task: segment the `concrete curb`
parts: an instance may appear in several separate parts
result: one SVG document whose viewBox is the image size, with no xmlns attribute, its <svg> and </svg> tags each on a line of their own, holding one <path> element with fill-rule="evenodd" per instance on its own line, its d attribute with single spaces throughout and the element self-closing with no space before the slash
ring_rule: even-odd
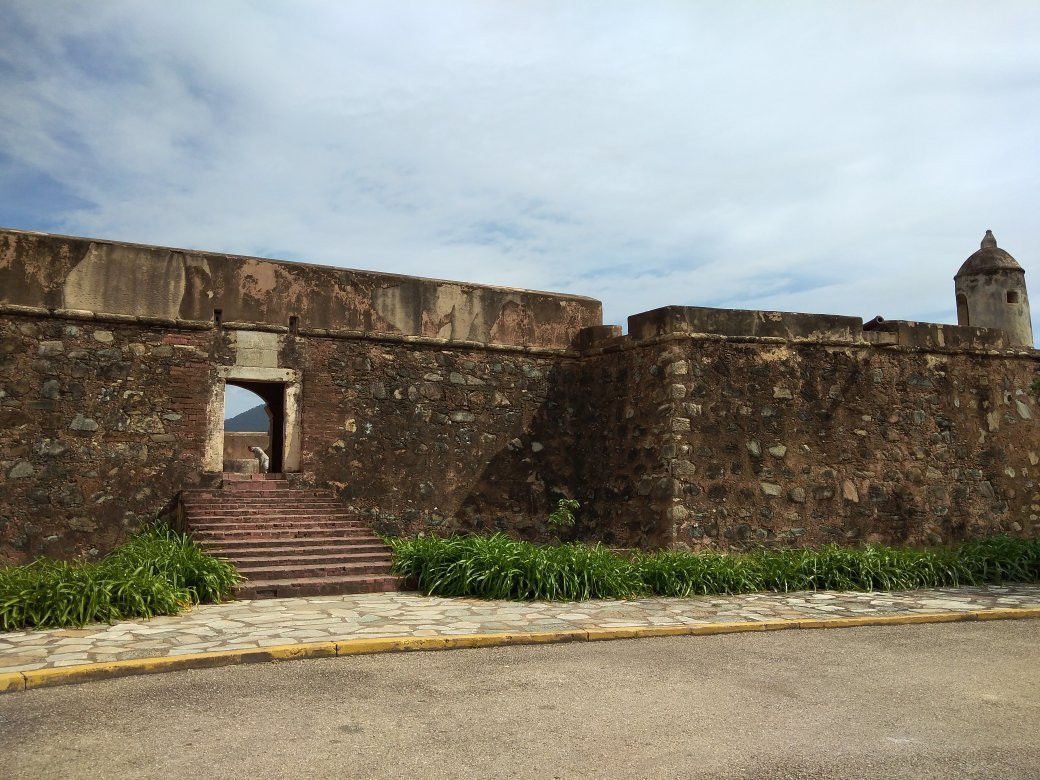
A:
<svg viewBox="0 0 1040 780">
<path fill-rule="evenodd" d="M 522 632 L 421 637 L 346 638 L 338 640 L 260 648 L 220 651 L 51 668 L 19 672 L 0 673 L 0 694 L 128 676 L 274 661 L 398 652 L 426 651 L 519 645 L 681 636 L 706 636 L 736 633 L 802 629 L 823 629 L 997 620 L 1040 619 L 1040 608 L 1014 608 L 908 614 L 849 618 L 770 620 L 706 624 L 581 629 L 540 632 Z"/>
</svg>

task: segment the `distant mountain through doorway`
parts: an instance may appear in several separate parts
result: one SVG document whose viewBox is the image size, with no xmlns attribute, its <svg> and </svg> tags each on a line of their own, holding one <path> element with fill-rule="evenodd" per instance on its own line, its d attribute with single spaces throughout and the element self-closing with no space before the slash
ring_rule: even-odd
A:
<svg viewBox="0 0 1040 780">
<path fill-rule="evenodd" d="M 266 432 L 269 428 L 269 421 L 264 405 L 261 404 L 224 421 L 224 431 L 241 432 Z"/>
</svg>

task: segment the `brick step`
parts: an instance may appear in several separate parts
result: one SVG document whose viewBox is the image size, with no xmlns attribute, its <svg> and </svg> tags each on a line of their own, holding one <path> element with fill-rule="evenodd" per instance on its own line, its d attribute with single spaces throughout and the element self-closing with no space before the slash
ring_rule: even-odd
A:
<svg viewBox="0 0 1040 780">
<path fill-rule="evenodd" d="M 190 517 L 209 517 L 258 516 L 321 516 L 356 517 L 357 513 L 342 506 L 332 507 L 262 506 L 237 507 L 230 506 L 217 508 L 186 507 L 186 514 Z"/>
<path fill-rule="evenodd" d="M 248 491 L 244 489 L 234 490 L 195 490 L 183 491 L 181 499 L 191 502 L 201 499 L 223 501 L 234 501 L 296 499 L 314 498 L 319 499 L 334 499 L 329 491 L 317 489 L 297 489 L 272 487 L 264 490 Z"/>
<path fill-rule="evenodd" d="M 317 501 L 336 502 L 336 498 L 331 492 L 314 489 L 286 489 L 279 491 L 260 491 L 253 493 L 243 491 L 235 492 L 196 490 L 198 491 L 185 491 L 182 495 L 183 500 L 194 503 L 201 501 L 211 501 L 227 503 L 235 502 L 276 501 L 290 499 L 308 501 Z"/>
<path fill-rule="evenodd" d="M 366 534 L 370 531 L 367 526 L 357 521 L 316 518 L 315 519 L 251 520 L 240 522 L 229 520 L 215 523 L 205 522 L 193 522 L 188 526 L 192 533 L 239 532 L 255 531 L 259 534 L 280 530 L 320 530 L 357 532 Z"/>
<path fill-rule="evenodd" d="M 242 555 L 226 556 L 243 572 L 246 568 L 259 567 L 326 565 L 341 565 L 354 564 L 363 565 L 374 563 L 389 565 L 391 559 L 389 551 L 384 547 L 382 549 L 365 551 L 326 551 L 315 554 L 309 550 L 302 552 L 293 549 L 284 554 Z M 244 552 L 251 553 L 258 551 L 250 550 Z"/>
<path fill-rule="evenodd" d="M 211 541 L 283 540 L 294 542 L 311 539 L 316 539 L 344 541 L 359 540 L 370 541 L 379 539 L 363 529 L 312 528 L 282 528 L 278 529 L 211 530 L 191 531 L 196 540 L 204 542 Z"/>
<path fill-rule="evenodd" d="M 201 523 L 215 524 L 222 523 L 255 523 L 278 522 L 317 522 L 323 520 L 340 523 L 356 523 L 362 521 L 357 515 L 351 512 L 339 512 L 334 515 L 330 512 L 305 513 L 301 512 L 230 512 L 226 514 L 214 515 L 198 515 L 193 513 L 186 515 L 187 522 L 192 526 Z"/>
<path fill-rule="evenodd" d="M 381 538 L 357 535 L 344 538 L 317 537 L 290 539 L 252 539 L 248 537 L 241 539 L 201 539 L 195 540 L 208 552 L 214 555 L 218 554 L 232 557 L 244 554 L 244 550 L 254 550 L 265 553 L 272 549 L 294 549 L 303 551 L 313 549 L 323 550 L 332 547 L 342 550 L 361 550 L 387 549 Z"/>
<path fill-rule="evenodd" d="M 276 598 L 316 595 L 335 595 L 357 593 L 388 592 L 398 590 L 403 583 L 400 578 L 388 575 L 342 575 L 344 576 L 274 580 L 258 580 L 242 583 L 235 588 L 235 596 L 241 599 Z"/>
<path fill-rule="evenodd" d="M 329 496 L 299 496 L 271 497 L 266 494 L 262 496 L 225 498 L 221 497 L 211 498 L 187 498 L 184 502 L 185 506 L 194 507 L 208 507 L 263 506 L 278 505 L 311 507 L 344 508 L 344 504 Z"/>
<path fill-rule="evenodd" d="M 391 551 L 354 512 L 341 503 L 331 491 L 307 488 L 293 489 L 281 475 L 226 475 L 221 488 L 184 491 L 180 498 L 185 525 L 205 552 L 232 561 L 246 580 L 235 588 L 235 594 L 242 599 L 391 591 L 400 587 L 401 579 L 388 575 L 393 563 Z"/>
<path fill-rule="evenodd" d="M 284 473 L 248 474 L 233 472 L 222 472 L 222 478 L 223 482 L 251 481 L 286 480 L 286 477 Z"/>
<path fill-rule="evenodd" d="M 317 564 L 294 563 L 266 566 L 242 566 L 234 561 L 239 573 L 249 582 L 260 580 L 291 580 L 313 578 L 324 578 L 355 575 L 382 575 L 389 574 L 392 563 L 388 560 L 381 561 Z"/>
<path fill-rule="evenodd" d="M 289 490 L 287 483 L 278 481 L 266 481 L 232 481 L 223 483 L 222 488 L 225 492 L 233 493 L 244 492 L 242 493 L 273 492 Z"/>
<path fill-rule="evenodd" d="M 195 511 L 189 511 L 185 513 L 186 520 L 190 523 L 196 522 L 209 523 L 219 523 L 225 521 L 254 522 L 261 522 L 271 520 L 294 520 L 298 521 L 325 520 L 332 520 L 346 522 L 356 522 L 361 519 L 357 513 L 342 509 L 338 510 L 293 511 L 292 509 L 270 508 L 265 511 L 227 510 L 216 511 L 207 513 Z"/>
<path fill-rule="evenodd" d="M 255 558 L 264 559 L 313 558 L 334 558 L 343 556 L 377 554 L 387 557 L 391 554 L 381 540 L 370 542 L 338 542 L 334 540 L 326 545 L 304 545 L 295 541 L 293 546 L 286 546 L 279 541 L 269 540 L 243 546 L 239 543 L 232 542 L 221 544 L 211 543 L 201 545 L 207 554 L 219 557 L 242 561 L 251 560 Z"/>
</svg>

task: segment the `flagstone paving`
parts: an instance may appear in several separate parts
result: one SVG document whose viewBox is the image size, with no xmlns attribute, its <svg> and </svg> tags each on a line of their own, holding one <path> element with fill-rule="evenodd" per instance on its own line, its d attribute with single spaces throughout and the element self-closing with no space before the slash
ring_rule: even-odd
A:
<svg viewBox="0 0 1040 780">
<path fill-rule="evenodd" d="M 815 592 L 750 594 L 746 595 L 573 602 L 517 602 L 430 597 L 404 592 L 241 601 L 195 607 L 182 615 L 65 629 L 0 632 L 0 673 L 215 651 L 260 648 L 309 642 L 384 637 L 420 637 L 633 627 L 895 615 L 1016 608 L 1040 608 L 1040 585 L 1010 585 L 889 592 Z"/>
</svg>

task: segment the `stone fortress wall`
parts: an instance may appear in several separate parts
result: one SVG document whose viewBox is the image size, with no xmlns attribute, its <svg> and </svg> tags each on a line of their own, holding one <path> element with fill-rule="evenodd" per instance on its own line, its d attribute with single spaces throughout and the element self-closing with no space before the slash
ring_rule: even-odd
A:
<svg viewBox="0 0 1040 780">
<path fill-rule="evenodd" d="M 861 320 L 847 317 L 669 307 L 632 316 L 627 337 L 601 322 L 601 305 L 592 299 L 8 230 L 0 235 L 0 561 L 19 562 L 37 555 L 97 556 L 159 513 L 173 511 L 179 490 L 219 481 L 223 458 L 223 383 L 255 382 L 284 389 L 284 467 L 293 482 L 329 486 L 378 528 L 390 532 L 501 530 L 535 539 L 544 534 L 544 518 L 562 495 L 580 499 L 578 536 L 620 546 L 716 548 L 860 541 L 932 544 L 1000 531 L 1029 536 L 1040 535 L 1040 441 L 1031 384 L 1037 373 L 1037 353 L 994 328 Z"/>
</svg>

